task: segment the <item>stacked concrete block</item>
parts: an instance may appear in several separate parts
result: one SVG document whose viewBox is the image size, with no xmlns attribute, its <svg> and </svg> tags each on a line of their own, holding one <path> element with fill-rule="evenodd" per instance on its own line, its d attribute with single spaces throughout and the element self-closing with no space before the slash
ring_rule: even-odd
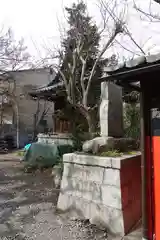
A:
<svg viewBox="0 0 160 240">
<path fill-rule="evenodd" d="M 141 216 L 141 203 L 140 190 L 137 194 L 135 189 L 139 189 L 140 181 L 140 155 L 134 156 L 136 157 L 129 156 L 114 158 L 93 156 L 77 154 L 73 153 L 74 154 L 65 154 L 63 159 L 64 165 L 64 170 L 61 185 L 61 190 L 58 201 L 58 209 L 65 211 L 72 211 L 72 213 L 75 217 L 79 217 L 85 219 L 89 219 L 91 223 L 95 224 L 99 227 L 105 228 L 112 234 L 122 236 L 129 231 L 129 230 Z M 137 209 L 133 206 L 135 201 Z M 134 170 L 134 176 L 130 173 Z M 128 175 L 128 180 L 124 177 Z"/>
</svg>

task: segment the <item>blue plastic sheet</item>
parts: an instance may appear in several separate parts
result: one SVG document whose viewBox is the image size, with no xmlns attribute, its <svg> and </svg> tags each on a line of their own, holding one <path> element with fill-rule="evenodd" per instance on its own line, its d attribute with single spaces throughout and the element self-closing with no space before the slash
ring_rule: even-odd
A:
<svg viewBox="0 0 160 240">
<path fill-rule="evenodd" d="M 30 149 L 28 148 L 30 148 L 32 144 L 31 143 L 26 145 L 25 144 L 24 150 L 26 151 Z"/>
</svg>

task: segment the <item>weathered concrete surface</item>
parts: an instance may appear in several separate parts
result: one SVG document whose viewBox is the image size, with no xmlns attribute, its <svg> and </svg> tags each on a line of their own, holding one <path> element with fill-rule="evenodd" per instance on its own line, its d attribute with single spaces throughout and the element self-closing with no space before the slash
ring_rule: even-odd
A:
<svg viewBox="0 0 160 240">
<path fill-rule="evenodd" d="M 141 187 L 140 160 L 140 155 L 133 156 L 129 155 L 115 158 L 107 157 L 103 157 L 81 154 L 72 153 L 63 155 L 64 168 L 60 193 L 57 206 L 61 211 L 70 212 L 70 216 L 78 217 L 84 219 L 89 219 L 91 223 L 96 225 L 101 228 L 105 228 L 109 232 L 114 235 L 123 236 L 130 231 L 132 226 L 141 218 L 141 198 L 140 191 Z M 132 175 L 132 171 L 134 171 L 134 176 Z M 132 191 L 128 192 L 130 188 Z"/>
</svg>

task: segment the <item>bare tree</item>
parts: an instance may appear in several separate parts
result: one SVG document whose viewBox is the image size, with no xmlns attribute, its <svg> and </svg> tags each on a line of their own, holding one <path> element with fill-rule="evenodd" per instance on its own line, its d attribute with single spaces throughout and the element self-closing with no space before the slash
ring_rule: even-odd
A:
<svg viewBox="0 0 160 240">
<path fill-rule="evenodd" d="M 19 113 L 17 100 L 16 91 L 16 81 L 13 73 L 18 70 L 25 66 L 29 63 L 28 61 L 30 56 L 29 55 L 26 50 L 27 49 L 24 45 L 24 42 L 22 38 L 19 42 L 15 41 L 13 33 L 11 29 L 10 29 L 6 32 L 4 34 L 2 30 L 0 33 L 0 94 L 2 98 L 2 99 L 6 98 L 6 102 L 2 101 L 1 104 L 1 116 L 3 119 L 3 112 L 5 107 L 8 103 L 12 105 L 12 109 L 16 114 L 17 142 L 17 148 L 19 148 Z"/>
<path fill-rule="evenodd" d="M 105 43 L 101 48 L 99 45 L 101 36 L 104 32 L 106 28 L 108 20 L 108 16 L 103 15 L 103 27 L 99 30 L 92 20 L 88 15 L 86 5 L 81 1 L 77 4 L 73 4 L 71 8 L 65 8 L 68 15 L 67 22 L 69 27 L 65 34 L 60 34 L 66 37 L 61 39 L 62 45 L 61 51 L 59 51 L 59 58 L 60 64 L 54 64 L 54 66 L 58 71 L 64 85 L 66 92 L 68 102 L 84 116 L 87 122 L 90 135 L 92 137 L 94 130 L 94 120 L 93 111 L 98 107 L 98 102 L 90 102 L 90 96 L 94 97 L 94 91 L 92 87 L 94 80 L 101 76 L 102 72 L 103 61 L 103 57 L 106 52 L 112 45 L 119 34 L 123 33 L 123 22 L 121 18 L 115 18 L 113 14 L 109 14 L 109 18 L 112 19 L 112 26 L 109 30 L 106 38 Z M 110 60 L 108 58 L 106 61 Z"/>
<path fill-rule="evenodd" d="M 39 125 L 41 121 L 42 121 L 49 111 L 51 107 L 51 104 L 48 104 L 48 101 L 44 100 L 46 101 L 43 101 L 43 105 L 40 104 L 40 98 L 38 98 L 37 101 L 37 107 L 35 115 L 34 113 L 33 133 L 33 139 L 34 141 L 37 135 L 38 125 L 39 127 Z"/>
<path fill-rule="evenodd" d="M 115 39 L 116 44 L 117 44 L 123 49 L 124 49 L 132 54 L 134 58 L 134 55 L 140 55 L 145 54 L 145 53 L 142 46 L 137 42 L 135 37 L 134 37 L 132 32 L 130 31 L 128 26 L 127 25 L 127 20 L 126 18 L 129 5 L 127 3 L 127 1 L 120 1 L 122 0 L 114 1 L 102 0 L 98 0 L 98 6 L 101 12 L 102 18 L 104 23 L 103 26 L 103 31 L 107 29 L 109 31 L 108 21 L 110 16 L 112 21 L 117 22 L 122 22 L 123 24 L 123 36 L 127 36 L 127 37 L 133 44 L 136 48 L 137 48 L 138 52 L 132 50 L 122 42 L 118 41 L 118 39 Z M 107 18 L 107 22 L 106 20 Z"/>
</svg>

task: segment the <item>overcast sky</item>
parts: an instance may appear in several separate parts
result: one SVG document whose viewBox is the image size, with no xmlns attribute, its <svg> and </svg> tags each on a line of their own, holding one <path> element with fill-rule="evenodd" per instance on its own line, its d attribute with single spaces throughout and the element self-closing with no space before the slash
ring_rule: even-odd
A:
<svg viewBox="0 0 160 240">
<path fill-rule="evenodd" d="M 57 19 L 63 22 L 63 12 L 62 10 L 64 6 L 69 6 L 74 0 L 0 0 L 1 5 L 0 24 L 3 28 L 11 27 L 13 30 L 17 39 L 23 37 L 28 48 L 31 54 L 38 56 L 39 55 L 43 55 L 44 52 L 43 47 L 52 43 L 56 47 L 59 43 L 59 35 Z M 140 19 L 140 15 L 132 8 L 132 0 L 129 5 L 129 10 L 125 20 L 128 22 L 128 29 L 132 32 L 133 36 L 140 45 L 143 46 L 146 53 L 151 52 L 156 52 L 160 50 L 159 36 L 160 32 L 160 27 L 158 30 L 158 25 L 160 26 L 160 23 L 155 24 L 151 24 Z M 101 22 L 99 10 L 96 5 L 96 0 L 85 0 L 88 5 L 89 12 L 97 23 L 99 26 Z M 121 44 L 134 51 L 138 51 L 134 45 L 129 41 L 128 37 L 121 37 L 117 40 L 119 40 Z M 118 52 L 125 56 L 130 56 L 129 52 L 121 48 L 119 44 L 112 48 L 113 52 L 117 53 L 118 48 Z M 140 2 L 144 9 L 148 9 L 149 0 L 137 0 L 137 5 Z M 160 6 L 154 4 L 153 8 L 160 12 Z"/>
</svg>

